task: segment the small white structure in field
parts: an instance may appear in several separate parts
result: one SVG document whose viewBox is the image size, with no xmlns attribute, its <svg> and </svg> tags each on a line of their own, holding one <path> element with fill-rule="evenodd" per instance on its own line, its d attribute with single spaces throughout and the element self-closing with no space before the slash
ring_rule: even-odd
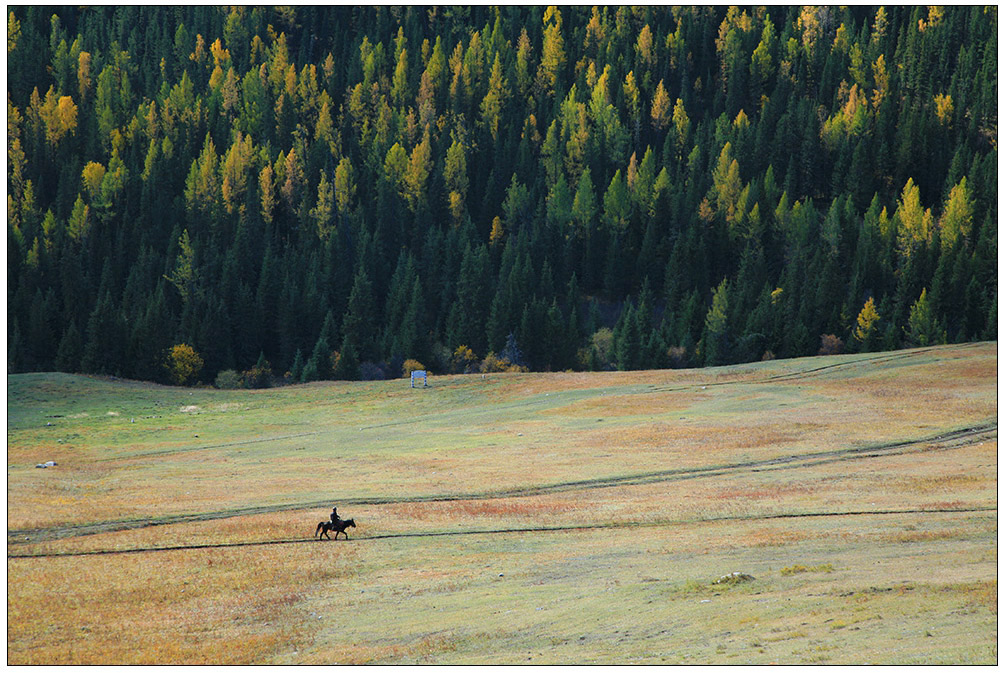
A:
<svg viewBox="0 0 1004 673">
<path fill-rule="evenodd" d="M 412 388 L 416 387 L 416 381 L 421 380 L 423 386 L 428 386 L 427 379 L 427 372 L 424 370 L 416 370 L 411 372 L 411 386 Z"/>
</svg>

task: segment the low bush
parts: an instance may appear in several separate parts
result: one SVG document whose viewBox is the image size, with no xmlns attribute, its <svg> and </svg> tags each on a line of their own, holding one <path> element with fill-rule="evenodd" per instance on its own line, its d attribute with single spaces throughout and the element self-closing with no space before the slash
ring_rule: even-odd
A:
<svg viewBox="0 0 1004 673">
<path fill-rule="evenodd" d="M 688 364 L 687 349 L 682 346 L 672 346 L 667 349 L 666 354 L 670 368 L 678 369 L 679 368 L 686 368 Z"/>
<path fill-rule="evenodd" d="M 530 371 L 527 367 L 510 362 L 508 359 L 500 357 L 491 351 L 480 364 L 479 371 L 483 373 L 497 373 L 501 372 L 516 373 L 524 373 Z"/>
<path fill-rule="evenodd" d="M 595 356 L 597 360 L 598 369 L 607 369 L 612 366 L 613 350 L 613 332 L 610 328 L 602 327 L 593 334 L 590 340 L 590 344 L 595 351 Z"/>
<path fill-rule="evenodd" d="M 186 385 L 195 382 L 204 364 L 202 357 L 189 345 L 184 343 L 173 346 L 168 352 L 165 364 L 171 382 L 177 385 Z"/>
<path fill-rule="evenodd" d="M 823 334 L 821 337 L 821 344 L 817 355 L 830 355 L 841 354 L 843 351 L 844 344 L 842 339 L 832 334 Z"/>
<path fill-rule="evenodd" d="M 386 376 L 383 368 L 378 364 L 371 362 L 364 362 L 359 365 L 359 379 L 363 381 L 376 381 L 385 380 Z"/>
<path fill-rule="evenodd" d="M 240 374 L 236 371 L 232 369 L 219 371 L 214 384 L 217 389 L 236 389 L 242 387 L 242 379 Z"/>
<path fill-rule="evenodd" d="M 410 376 L 413 371 L 423 371 L 427 369 L 422 363 L 414 359 L 406 359 L 402 366 L 402 377 L 407 378 Z"/>
<path fill-rule="evenodd" d="M 243 377 L 244 385 L 248 388 L 254 389 L 269 388 L 272 384 L 272 371 L 270 363 L 262 355 L 254 367 L 243 372 Z"/>
<path fill-rule="evenodd" d="M 465 345 L 459 345 L 450 358 L 450 363 L 449 368 L 452 373 L 461 374 L 473 372 L 476 366 L 477 358 L 471 349 Z"/>
</svg>

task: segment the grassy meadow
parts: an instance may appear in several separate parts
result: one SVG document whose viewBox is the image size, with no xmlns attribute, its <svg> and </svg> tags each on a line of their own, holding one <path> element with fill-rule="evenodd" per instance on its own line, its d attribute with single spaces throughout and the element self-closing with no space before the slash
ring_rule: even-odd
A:
<svg viewBox="0 0 1004 673">
<path fill-rule="evenodd" d="M 808 358 L 697 370 L 430 377 L 430 387 L 411 389 L 408 381 L 321 383 L 258 391 L 187 389 L 59 374 L 7 376 L 8 664 L 801 664 L 997 664 L 997 346 L 996 342 L 879 353 Z M 345 540 L 315 542 L 310 535 L 334 504 L 358 524 Z"/>
</svg>

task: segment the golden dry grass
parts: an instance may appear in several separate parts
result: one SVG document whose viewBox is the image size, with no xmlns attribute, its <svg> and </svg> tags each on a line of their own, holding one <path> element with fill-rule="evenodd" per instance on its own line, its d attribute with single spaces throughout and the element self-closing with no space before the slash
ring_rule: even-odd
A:
<svg viewBox="0 0 1004 673">
<path fill-rule="evenodd" d="M 305 642 L 295 623 L 303 618 L 298 607 L 303 598 L 302 587 L 351 574 L 352 549 L 328 549 L 323 557 L 302 549 L 206 550 L 200 553 L 172 551 L 143 555 L 122 555 L 48 559 L 43 562 L 9 558 L 7 568 L 9 595 L 17 598 L 8 602 L 8 664 L 246 664 L 261 661 L 281 650 Z"/>
<path fill-rule="evenodd" d="M 392 505 L 387 507 L 386 517 L 427 521 L 433 520 L 441 523 L 447 521 L 484 520 L 522 518 L 529 520 L 538 520 L 578 510 L 580 506 L 570 502 L 536 498 L 511 498 L 507 499 L 471 500 L 461 500 L 439 503 L 423 503 L 420 507 L 413 503 Z"/>
</svg>

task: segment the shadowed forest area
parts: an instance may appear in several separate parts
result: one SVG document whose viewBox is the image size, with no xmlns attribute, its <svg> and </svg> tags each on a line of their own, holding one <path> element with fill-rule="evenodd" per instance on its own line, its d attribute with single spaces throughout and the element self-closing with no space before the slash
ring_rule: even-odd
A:
<svg viewBox="0 0 1004 673">
<path fill-rule="evenodd" d="M 57 371 L 113 375 L 151 381 L 256 387 L 322 379 L 380 379 L 421 367 L 437 372 L 691 367 L 816 354 L 878 350 L 997 338 L 997 7 L 437 7 L 18 7 L 9 8 L 7 52 L 8 112 L 8 372 Z"/>
</svg>

